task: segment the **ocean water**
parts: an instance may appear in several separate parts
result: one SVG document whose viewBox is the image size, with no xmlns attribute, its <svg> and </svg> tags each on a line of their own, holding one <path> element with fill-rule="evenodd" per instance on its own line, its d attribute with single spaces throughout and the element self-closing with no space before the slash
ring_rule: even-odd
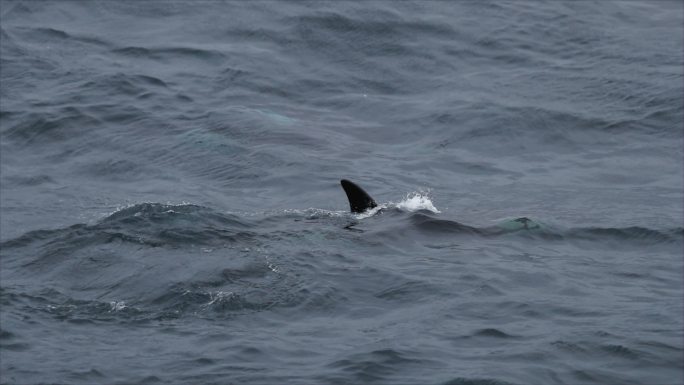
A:
<svg viewBox="0 0 684 385">
<path fill-rule="evenodd" d="M 673 385 L 684 383 L 683 232 L 683 6 L 681 1 L 291 1 L 0 1 L 0 384 L 423 384 L 446 385 L 615 384 Z M 352 214 L 339 181 L 343 177 L 360 184 L 380 205 L 370 213 Z"/>
</svg>

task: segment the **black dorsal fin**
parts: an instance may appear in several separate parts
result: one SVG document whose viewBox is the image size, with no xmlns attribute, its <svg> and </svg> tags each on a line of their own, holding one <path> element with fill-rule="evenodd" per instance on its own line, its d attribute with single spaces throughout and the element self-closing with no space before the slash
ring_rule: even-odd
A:
<svg viewBox="0 0 684 385">
<path fill-rule="evenodd" d="M 348 198 L 351 212 L 358 213 L 364 212 L 368 209 L 377 207 L 377 205 L 373 198 L 360 187 L 354 183 L 348 180 L 344 179 L 340 181 L 340 182 Z"/>
</svg>

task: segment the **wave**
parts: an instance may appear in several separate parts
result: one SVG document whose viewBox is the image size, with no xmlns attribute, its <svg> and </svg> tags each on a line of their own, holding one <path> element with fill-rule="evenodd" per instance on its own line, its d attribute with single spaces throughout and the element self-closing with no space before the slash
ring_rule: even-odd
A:
<svg viewBox="0 0 684 385">
<path fill-rule="evenodd" d="M 636 246 L 682 243 L 683 228 L 658 229 L 636 226 L 617 228 L 590 227 L 562 229 L 525 217 L 506 220 L 494 226 L 477 227 L 442 218 L 427 208 L 434 206 L 427 196 L 412 195 L 397 203 L 386 203 L 372 216 L 362 216 L 343 211 L 315 209 L 292 209 L 258 213 L 228 213 L 193 204 L 142 203 L 121 208 L 92 224 L 79 224 L 57 229 L 31 231 L 19 237 L 0 243 L 0 257 L 5 273 L 0 300 L 4 303 L 22 303 L 42 313 L 71 322 L 123 321 L 132 322 L 183 317 L 222 318 L 277 309 L 314 312 L 345 304 L 345 295 L 328 284 L 311 279 L 310 274 L 347 275 L 349 267 L 363 268 L 355 257 L 329 252 L 346 248 L 352 243 L 366 253 L 383 253 L 378 247 L 391 249 L 430 238 L 467 239 L 476 243 L 488 239 L 532 240 L 536 243 L 585 242 L 582 246 L 599 247 L 626 244 Z M 391 276 L 391 272 L 374 269 L 362 278 L 387 279 L 373 297 L 387 301 L 403 301 L 435 290 L 423 282 Z M 476 336 L 509 338 L 495 330 L 481 329 Z"/>
<path fill-rule="evenodd" d="M 61 108 L 52 113 L 25 113 L 22 119 L 15 123 L 10 125 L 3 133 L 7 139 L 21 146 L 25 146 L 38 143 L 41 144 L 66 141 L 75 136 L 81 135 L 87 130 L 80 127 L 90 127 L 101 123 L 97 118 L 78 108 L 69 106 Z"/>
<path fill-rule="evenodd" d="M 0 258 L 6 271 L 13 271 L 11 278 L 3 281 L 1 300 L 5 303 L 23 302 L 39 312 L 71 322 L 123 320 L 132 322 L 176 318 L 188 315 L 206 318 L 222 318 L 280 308 L 303 306 L 325 306 L 336 301 L 336 296 L 326 287 L 315 290 L 287 265 L 281 266 L 268 250 L 275 241 L 285 245 L 291 242 L 300 242 L 298 237 L 311 231 L 294 232 L 284 226 L 299 220 L 309 227 L 307 218 L 335 218 L 336 213 L 317 210 L 289 211 L 251 217 L 219 212 L 200 205 L 143 203 L 119 209 L 93 224 L 79 224 L 59 229 L 31 231 L 19 237 L 0 244 Z M 287 253 L 287 247 L 278 249 L 278 254 Z"/>
<path fill-rule="evenodd" d="M 164 47 L 150 47 L 129 46 L 113 49 L 112 53 L 116 55 L 132 58 L 162 61 L 186 59 L 219 63 L 225 59 L 224 53 L 216 50 L 197 47 L 186 46 Z"/>
<path fill-rule="evenodd" d="M 423 233 L 434 234 L 475 235 L 485 237 L 516 235 L 543 240 L 582 240 L 595 241 L 620 240 L 650 243 L 664 243 L 681 242 L 684 237 L 684 228 L 654 229 L 640 226 L 618 227 L 584 227 L 564 228 L 548 225 L 543 222 L 524 217 L 505 220 L 493 226 L 477 227 L 434 216 L 440 212 L 434 205 L 427 193 L 411 193 L 399 202 L 388 202 L 361 214 L 313 208 L 305 209 L 289 209 L 257 213 L 253 212 L 229 213 L 219 212 L 210 208 L 191 204 L 175 204 L 143 203 L 121 208 L 94 224 L 76 224 L 65 228 L 50 230 L 36 230 L 0 243 L 2 250 L 25 247 L 37 241 L 55 247 L 62 244 L 70 250 L 99 243 L 126 242 L 155 247 L 182 247 L 190 244 L 203 246 L 254 243 L 259 237 L 270 238 L 269 232 L 282 232 L 282 225 L 292 221 L 304 223 L 326 221 L 334 228 L 380 223 L 380 233 L 387 222 L 395 222 L 406 231 L 416 230 Z M 397 231 L 395 224 L 390 230 Z"/>
<path fill-rule="evenodd" d="M 166 246 L 179 246 L 189 242 L 196 244 L 223 242 L 234 242 L 250 237 L 250 224 L 236 216 L 228 214 L 223 214 L 201 206 L 186 204 L 173 205 L 171 204 L 143 203 L 120 209 L 93 225 L 79 224 L 60 229 L 31 231 L 19 237 L 0 244 L 1 249 L 9 249 L 25 246 L 33 242 L 43 242 L 55 246 L 62 244 L 71 249 L 99 243 L 109 243 L 115 241 L 143 244 L 151 247 Z"/>
</svg>

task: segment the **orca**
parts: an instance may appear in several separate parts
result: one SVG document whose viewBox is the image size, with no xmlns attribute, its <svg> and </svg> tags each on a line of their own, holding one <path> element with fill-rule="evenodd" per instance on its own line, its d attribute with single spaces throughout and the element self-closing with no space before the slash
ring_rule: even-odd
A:
<svg viewBox="0 0 684 385">
<path fill-rule="evenodd" d="M 377 207 L 377 204 L 373 198 L 369 194 L 356 184 L 343 178 L 340 182 L 348 198 L 351 212 L 356 213 L 361 213 L 369 209 Z"/>
<path fill-rule="evenodd" d="M 468 232 L 482 235 L 491 236 L 520 231 L 546 230 L 546 226 L 526 217 L 515 218 L 506 220 L 496 225 L 483 228 L 478 228 L 466 225 L 453 221 L 439 219 L 435 218 L 429 214 L 417 212 L 412 217 L 412 221 L 423 228 L 432 227 L 439 230 L 462 232 Z M 375 200 L 364 190 L 356 184 L 346 179 L 339 180 L 349 200 L 350 210 L 353 213 L 362 213 L 378 206 Z M 352 227 L 357 223 L 353 223 L 345 226 L 345 229 L 363 232 Z M 428 211 L 435 212 L 433 209 Z"/>
</svg>

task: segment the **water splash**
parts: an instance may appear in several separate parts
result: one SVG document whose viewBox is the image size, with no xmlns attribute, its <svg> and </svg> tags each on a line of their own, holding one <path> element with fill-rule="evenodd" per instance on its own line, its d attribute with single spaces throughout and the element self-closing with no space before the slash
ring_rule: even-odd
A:
<svg viewBox="0 0 684 385">
<path fill-rule="evenodd" d="M 373 216 L 379 211 L 388 208 L 396 208 L 411 212 L 422 210 L 427 210 L 434 213 L 441 213 L 441 211 L 436 208 L 429 196 L 429 190 L 421 191 L 408 193 L 402 200 L 396 203 L 394 202 L 383 203 L 374 208 L 365 211 L 356 215 L 356 219 L 364 219 Z"/>
<path fill-rule="evenodd" d="M 405 210 L 412 212 L 420 210 L 426 210 L 430 211 L 434 213 L 442 213 L 434 205 L 429 196 L 429 190 L 425 191 L 414 192 L 407 194 L 405 198 L 394 206 L 400 209 Z"/>
</svg>

